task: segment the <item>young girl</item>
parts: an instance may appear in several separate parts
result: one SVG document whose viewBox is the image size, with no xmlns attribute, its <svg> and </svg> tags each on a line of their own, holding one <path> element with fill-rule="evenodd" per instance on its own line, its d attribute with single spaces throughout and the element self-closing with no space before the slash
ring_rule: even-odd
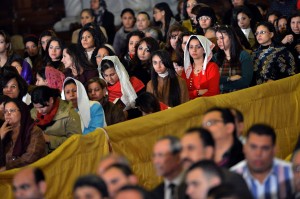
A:
<svg viewBox="0 0 300 199">
<path fill-rule="evenodd" d="M 64 48 L 64 44 L 63 41 L 58 38 L 54 37 L 52 37 L 47 44 L 46 49 L 46 53 L 44 59 L 44 66 L 51 66 L 63 72 L 65 67 L 61 61 L 63 56 L 63 54 L 62 52 Z"/>
<path fill-rule="evenodd" d="M 120 55 L 124 54 L 124 52 L 126 48 L 126 38 L 128 34 L 129 33 L 134 30 L 135 20 L 135 14 L 133 10 L 129 8 L 125 8 L 121 13 L 122 26 L 121 27 L 116 33 L 113 44 L 113 47 L 115 50 L 116 55 L 120 57 Z"/>
<path fill-rule="evenodd" d="M 153 93 L 160 101 L 171 107 L 173 107 L 183 103 L 189 100 L 188 92 L 185 80 L 178 76 L 174 68 L 171 60 L 167 51 L 159 50 L 153 53 L 152 56 L 151 79 L 147 85 L 147 92 Z"/>
</svg>

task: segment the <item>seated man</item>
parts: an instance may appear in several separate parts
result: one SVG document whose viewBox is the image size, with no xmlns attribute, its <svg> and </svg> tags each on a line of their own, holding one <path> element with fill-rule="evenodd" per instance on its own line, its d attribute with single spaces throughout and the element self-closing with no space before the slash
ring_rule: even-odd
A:
<svg viewBox="0 0 300 199">
<path fill-rule="evenodd" d="M 128 185 L 123 187 L 117 192 L 117 193 L 114 199 L 153 199 L 142 187 L 136 186 Z"/>
<path fill-rule="evenodd" d="M 182 137 L 181 142 L 182 149 L 180 155 L 180 156 L 184 169 L 187 169 L 194 163 L 201 160 L 212 160 L 215 152 L 215 143 L 213 138 L 209 131 L 205 129 L 201 128 L 192 128 L 187 130 L 184 136 Z M 252 195 L 248 189 L 247 185 L 241 176 L 229 171 L 222 167 L 222 172 L 224 176 L 224 183 L 232 184 L 236 189 L 237 193 L 245 199 L 251 199 Z M 181 190 L 186 188 L 184 187 L 180 187 L 178 193 L 185 192 Z"/>
<path fill-rule="evenodd" d="M 213 161 L 209 160 L 203 160 L 192 164 L 192 166 L 187 170 L 186 174 L 186 178 L 185 181 L 187 186 L 186 193 L 190 198 L 195 199 L 206 199 L 209 189 L 221 184 L 223 181 L 223 174 L 221 170 Z"/>
<path fill-rule="evenodd" d="M 275 152 L 276 136 L 275 132 L 273 128 L 267 125 L 263 124 L 254 124 L 247 132 L 247 140 L 244 146 L 244 151 L 246 159 L 231 168 L 231 170 L 240 174 L 243 176 L 248 186 L 251 191 L 254 198 L 291 198 L 292 193 L 293 189 L 293 176 L 291 166 L 291 164 L 282 160 L 275 158 Z"/>
<path fill-rule="evenodd" d="M 292 162 L 292 166 L 294 178 L 294 182 L 295 190 L 294 199 L 300 199 L 300 151 L 299 149 L 295 151 L 293 155 Z"/>
<path fill-rule="evenodd" d="M 16 174 L 15 175 L 13 179 L 13 189 L 14 195 L 16 199 L 27 199 L 32 198 L 37 199 L 41 199 L 45 198 L 46 188 L 46 183 L 44 174 L 42 170 L 38 168 L 25 168 L 21 170 Z"/>
<path fill-rule="evenodd" d="M 231 109 L 225 108 L 215 107 L 206 111 L 203 117 L 202 124 L 203 128 L 209 130 L 214 140 L 215 144 L 215 149 L 214 160 L 218 165 L 222 167 L 229 168 L 244 159 L 244 155 L 242 149 L 243 147 L 237 136 L 236 132 L 235 119 L 233 115 L 230 110 Z"/>
<path fill-rule="evenodd" d="M 134 175 L 130 167 L 120 164 L 113 164 L 106 169 L 103 174 L 102 177 L 106 184 L 109 192 L 109 195 L 112 199 L 113 198 L 118 190 L 122 187 L 126 185 L 137 185 L 138 181 L 137 177 Z"/>
<path fill-rule="evenodd" d="M 177 137 L 171 136 L 164 136 L 158 140 L 154 146 L 153 151 L 153 157 L 152 161 L 156 170 L 157 175 L 163 177 L 164 181 L 152 190 L 152 194 L 156 195 L 157 198 L 171 199 L 178 198 L 174 195 L 178 192 L 177 191 L 178 186 L 182 183 L 183 179 L 183 171 L 180 160 L 180 149 L 181 151 L 180 141 Z"/>
</svg>

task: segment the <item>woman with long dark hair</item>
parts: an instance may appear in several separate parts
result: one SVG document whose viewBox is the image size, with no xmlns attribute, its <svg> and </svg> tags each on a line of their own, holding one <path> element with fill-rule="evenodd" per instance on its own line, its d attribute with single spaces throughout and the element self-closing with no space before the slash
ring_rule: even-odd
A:
<svg viewBox="0 0 300 199">
<path fill-rule="evenodd" d="M 63 41 L 60 39 L 56 37 L 53 37 L 48 41 L 45 52 L 46 51 L 45 55 L 43 59 L 43 66 L 51 66 L 63 72 L 65 67 L 61 61 L 63 56 L 63 54 L 62 52 L 65 46 Z"/>
<path fill-rule="evenodd" d="M 153 93 L 160 101 L 171 107 L 173 107 L 183 103 L 189 100 L 188 92 L 185 80 L 178 76 L 173 66 L 173 64 L 167 51 L 159 50 L 152 53 L 152 58 L 151 79 L 147 85 L 147 92 Z"/>
<path fill-rule="evenodd" d="M 26 104 L 21 101 L 17 99 L 8 99 L 4 104 L 4 115 L 5 121 L 2 126 L 0 130 L 0 170 L 2 171 L 14 168 L 22 167 L 30 164 L 36 161 L 46 155 L 46 146 L 45 141 L 43 136 L 43 132 L 34 122 L 30 115 L 30 111 Z"/>
<path fill-rule="evenodd" d="M 67 70 L 65 75 L 68 76 L 73 77 L 78 80 L 82 83 L 84 84 L 91 78 L 100 76 L 99 75 L 97 70 L 85 57 L 84 59 L 84 55 L 80 53 L 78 48 L 75 44 L 71 44 L 71 45 L 64 49 L 63 52 L 63 59 L 61 60 L 64 64 Z"/>
<path fill-rule="evenodd" d="M 165 43 L 169 27 L 169 26 L 177 22 L 176 21 L 174 18 L 173 12 L 171 10 L 169 6 L 166 2 L 160 2 L 162 3 L 158 3 L 154 6 L 153 13 L 154 21 L 160 28 L 163 35 L 163 40 Z"/>
<path fill-rule="evenodd" d="M 221 26 L 216 29 L 217 42 L 219 49 L 214 56 L 214 60 L 219 67 L 220 77 L 220 89 L 221 93 L 226 93 L 245 88 L 249 87 L 252 79 L 253 71 L 253 62 L 250 54 L 246 51 L 242 47 L 236 34 L 232 28 L 228 26 Z"/>
</svg>

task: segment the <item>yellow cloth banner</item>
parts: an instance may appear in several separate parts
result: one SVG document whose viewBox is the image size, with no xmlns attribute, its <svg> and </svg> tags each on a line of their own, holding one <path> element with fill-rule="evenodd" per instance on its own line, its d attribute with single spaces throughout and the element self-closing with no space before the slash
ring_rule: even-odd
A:
<svg viewBox="0 0 300 199">
<path fill-rule="evenodd" d="M 160 179 L 155 174 L 151 161 L 152 148 L 156 140 L 162 136 L 170 134 L 181 137 L 188 128 L 201 125 L 202 114 L 209 108 L 216 106 L 237 108 L 244 114 L 245 124 L 245 130 L 255 123 L 265 123 L 274 127 L 277 135 L 277 156 L 283 159 L 291 153 L 297 141 L 300 129 L 300 122 L 299 118 L 300 108 L 299 104 L 300 98 L 300 74 L 289 78 L 272 82 L 246 89 L 227 94 L 204 98 L 199 98 L 174 108 L 155 114 L 153 114 L 115 125 L 107 127 L 107 131 L 114 151 L 125 156 L 131 161 L 134 171 L 138 176 L 141 184 L 147 188 L 152 188 L 159 183 Z"/>
<path fill-rule="evenodd" d="M 46 198 L 53 199 L 63 198 L 65 199 L 72 198 L 72 191 L 73 185 L 78 176 L 93 173 L 95 173 L 96 169 L 101 157 L 109 153 L 108 140 L 103 130 L 97 129 L 96 131 L 85 136 L 77 135 L 72 136 L 65 141 L 60 147 L 47 156 L 29 166 L 39 167 L 44 171 L 47 184 L 47 189 Z M 14 169 L 1 173 L 0 174 L 0 198 L 6 199 L 13 198 L 12 187 L 10 186 L 14 175 L 19 169 Z"/>
<path fill-rule="evenodd" d="M 151 162 L 152 148 L 156 140 L 162 136 L 170 134 L 181 137 L 189 127 L 200 126 L 203 112 L 212 106 L 233 107 L 238 109 L 244 114 L 245 120 L 245 129 L 255 123 L 267 123 L 275 128 L 277 135 L 277 157 L 284 158 L 289 155 L 293 149 L 297 141 L 300 127 L 299 117 L 300 109 L 299 103 L 300 95 L 300 75 L 296 75 L 292 77 L 243 90 L 227 94 L 204 98 L 199 98 L 174 108 L 111 126 L 105 128 L 111 141 L 113 151 L 126 156 L 132 164 L 133 169 L 139 178 L 140 184 L 149 189 L 158 184 L 161 179 L 156 177 L 154 169 Z M 63 145 L 46 157 L 31 165 L 39 167 L 45 172 L 48 186 L 48 190 L 46 195 L 48 199 L 65 198 L 71 198 L 72 187 L 76 178 L 81 175 L 89 173 L 94 173 L 97 164 L 101 157 L 109 153 L 108 141 L 103 131 L 100 129 L 92 133 L 84 136 L 76 135 L 68 139 Z M 12 191 L 10 185 L 13 175 L 19 170 L 16 169 L 0 173 L 0 192 L 1 198 L 12 198 Z"/>
</svg>

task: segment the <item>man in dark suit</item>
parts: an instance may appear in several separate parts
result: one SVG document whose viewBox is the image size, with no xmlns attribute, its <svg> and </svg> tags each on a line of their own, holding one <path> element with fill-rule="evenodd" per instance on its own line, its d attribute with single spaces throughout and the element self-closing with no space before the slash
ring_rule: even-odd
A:
<svg viewBox="0 0 300 199">
<path fill-rule="evenodd" d="M 156 170 L 157 175 L 163 177 L 164 181 L 155 188 L 152 192 L 155 198 L 160 199 L 173 199 L 178 198 L 177 194 L 177 190 L 178 186 L 182 183 L 183 179 L 183 172 L 182 167 L 180 161 L 180 157 L 179 155 L 181 147 L 180 146 L 180 141 L 177 137 L 171 136 L 166 136 L 159 139 L 154 146 L 153 151 L 153 163 Z"/>
</svg>

